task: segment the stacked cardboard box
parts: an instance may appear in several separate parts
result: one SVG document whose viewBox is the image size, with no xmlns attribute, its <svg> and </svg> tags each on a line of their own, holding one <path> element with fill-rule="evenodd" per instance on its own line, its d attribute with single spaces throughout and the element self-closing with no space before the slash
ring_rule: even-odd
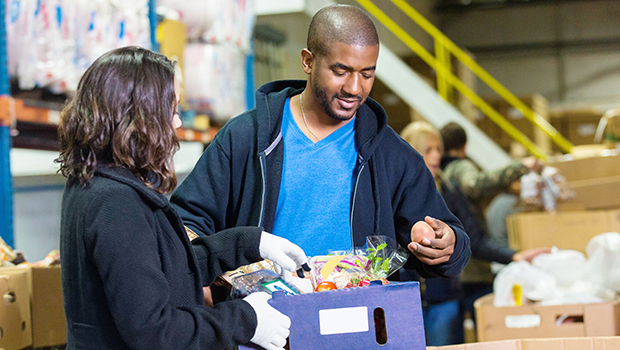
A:
<svg viewBox="0 0 620 350">
<path fill-rule="evenodd" d="M 516 250 L 525 250 L 533 248 L 556 246 L 561 249 L 570 249 L 585 252 L 585 247 L 590 239 L 605 232 L 620 232 L 620 210 L 587 210 L 582 211 L 548 212 L 539 212 L 523 213 L 512 215 L 507 218 L 508 240 L 510 247 Z"/>
<path fill-rule="evenodd" d="M 503 99 L 495 98 L 489 98 L 485 101 L 505 118 L 516 128 L 523 133 L 545 152 L 550 153 L 551 149 L 551 141 L 545 133 L 533 124 L 518 110 Z M 486 116 L 482 116 L 477 123 L 479 128 L 483 131 L 501 147 L 508 152 L 512 151 L 512 146 L 515 141 Z M 523 103 L 533 111 L 544 119 L 549 121 L 548 106 L 548 102 L 542 95 L 537 94 L 529 96 L 525 96 L 520 98 Z"/>
<path fill-rule="evenodd" d="M 549 119 L 552 125 L 564 136 L 575 145 L 593 144 L 596 129 L 600 120 L 604 113 L 596 108 L 582 108 L 584 109 L 560 110 L 553 110 L 549 112 Z"/>
<path fill-rule="evenodd" d="M 520 250 L 538 247 L 547 247 L 555 245 L 563 249 L 572 249 L 584 252 L 587 242 L 594 236 L 607 232 L 620 232 L 620 154 L 553 161 L 547 165 L 557 168 L 566 179 L 570 188 L 574 189 L 575 197 L 564 202 L 559 202 L 557 206 L 558 211 L 550 213 L 544 212 L 529 212 L 512 215 L 507 218 L 508 238 L 510 247 Z"/>
<path fill-rule="evenodd" d="M 620 208 L 620 160 L 620 154 L 611 152 L 610 151 L 608 156 L 599 156 L 549 162 L 548 165 L 559 169 L 561 174 L 565 177 L 569 185 L 575 192 L 576 196 L 572 199 L 558 204 L 558 210 L 576 210 L 593 209 Z"/>
</svg>

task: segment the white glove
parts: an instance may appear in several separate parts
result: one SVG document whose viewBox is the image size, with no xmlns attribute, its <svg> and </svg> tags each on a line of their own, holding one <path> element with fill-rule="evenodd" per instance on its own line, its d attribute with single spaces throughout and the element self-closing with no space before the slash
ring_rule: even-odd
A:
<svg viewBox="0 0 620 350">
<path fill-rule="evenodd" d="M 250 341 L 268 350 L 283 350 L 290 332 L 289 330 L 291 323 L 290 318 L 280 312 L 266 302 L 272 297 L 268 293 L 264 292 L 255 292 L 242 299 L 249 303 L 254 310 L 257 316 L 257 326 L 254 335 Z"/>
<path fill-rule="evenodd" d="M 303 266 L 304 270 L 308 271 L 310 270 L 307 264 L 307 257 L 302 249 L 288 240 L 284 238 L 263 231 L 261 236 L 259 248 L 260 254 L 262 258 L 267 259 L 273 262 L 277 271 L 283 278 L 286 282 L 290 282 L 292 278 L 292 273 Z"/>
</svg>

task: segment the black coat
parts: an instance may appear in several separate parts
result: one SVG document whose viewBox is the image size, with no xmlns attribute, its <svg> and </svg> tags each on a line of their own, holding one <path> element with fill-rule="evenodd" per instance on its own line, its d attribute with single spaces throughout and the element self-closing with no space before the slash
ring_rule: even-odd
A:
<svg viewBox="0 0 620 350">
<path fill-rule="evenodd" d="M 256 314 L 248 302 L 237 300 L 218 304 L 214 309 L 204 306 L 202 287 L 210 284 L 220 273 L 260 260 L 259 247 L 261 228 L 253 227 L 230 229 L 227 233 L 198 238 L 190 243 L 180 219 L 164 196 L 147 187 L 125 168 L 99 168 L 87 187 L 68 182 L 63 198 L 61 228 L 61 252 L 62 282 L 68 330 L 68 349 L 219 349 L 231 347 L 235 344 L 249 342 L 256 328 Z"/>
</svg>

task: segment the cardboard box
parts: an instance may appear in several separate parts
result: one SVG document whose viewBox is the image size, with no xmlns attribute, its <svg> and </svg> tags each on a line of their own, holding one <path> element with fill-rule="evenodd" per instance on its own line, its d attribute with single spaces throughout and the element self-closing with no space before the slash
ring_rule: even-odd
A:
<svg viewBox="0 0 620 350">
<path fill-rule="evenodd" d="M 583 338 L 566 338 L 544 339 L 526 339 L 486 342 L 436 347 L 427 347 L 428 350 L 611 350 L 620 348 L 620 337 L 585 337 Z"/>
<path fill-rule="evenodd" d="M 276 292 L 269 302 L 274 307 L 290 317 L 291 323 L 289 340 L 290 350 L 341 349 L 399 349 L 422 350 L 426 349 L 419 286 L 418 282 L 405 282 L 386 285 L 352 288 L 292 296 L 285 296 L 283 292 Z M 239 346 L 239 349 L 257 349 L 250 346 Z M 381 331 L 384 325 L 385 331 Z"/>
<path fill-rule="evenodd" d="M 524 250 L 534 248 L 556 246 L 561 249 L 570 249 L 585 252 L 585 247 L 590 239 L 602 233 L 620 231 L 620 210 L 589 210 L 587 211 L 555 212 L 534 212 L 514 214 L 507 218 L 508 240 L 510 248 L 517 250 Z"/>
<path fill-rule="evenodd" d="M 604 113 L 596 108 L 583 108 L 585 109 L 561 110 L 556 110 L 550 111 L 550 117 L 551 123 L 563 136 L 567 137 L 569 141 L 576 145 L 590 144 L 594 142 L 594 138 L 597 126 Z"/>
<path fill-rule="evenodd" d="M 490 294 L 476 300 L 474 304 L 476 312 L 477 335 L 479 341 L 487 341 L 513 339 L 538 338 L 610 336 L 620 335 L 620 301 L 588 304 L 549 305 L 545 306 L 530 304 L 517 307 L 494 307 L 493 302 L 494 295 Z M 567 316 L 572 322 L 561 322 Z"/>
<path fill-rule="evenodd" d="M 616 208 L 620 207 L 620 159 L 620 154 L 612 154 L 608 156 L 600 156 L 569 160 L 551 162 L 547 165 L 557 168 L 560 172 L 567 180 L 568 184 L 575 192 L 575 197 L 565 202 L 558 203 L 557 210 L 576 210 L 595 209 Z"/>
<path fill-rule="evenodd" d="M 581 210 L 595 209 L 620 208 L 620 176 L 612 176 L 610 177 L 598 178 L 571 182 L 569 185 L 575 194 L 575 197 L 563 202 L 557 203 L 557 209 L 562 211 Z"/>
<path fill-rule="evenodd" d="M 577 181 L 600 178 L 620 176 L 620 154 L 611 154 L 607 156 L 599 156 L 576 159 L 558 159 L 548 162 L 546 165 L 557 168 L 566 179 L 570 183 Z"/>
<path fill-rule="evenodd" d="M 51 267 L 33 267 L 29 269 L 29 277 L 31 289 L 32 331 L 33 348 L 48 347 L 67 343 L 67 331 L 63 297 L 62 293 L 61 272 L 60 266 L 53 266 Z"/>
<path fill-rule="evenodd" d="M 0 347 L 9 350 L 23 349 L 32 345 L 31 315 L 27 274 L 27 269 L 17 268 L 0 268 L 0 292 L 2 295 L 2 300 L 0 300 Z"/>
</svg>

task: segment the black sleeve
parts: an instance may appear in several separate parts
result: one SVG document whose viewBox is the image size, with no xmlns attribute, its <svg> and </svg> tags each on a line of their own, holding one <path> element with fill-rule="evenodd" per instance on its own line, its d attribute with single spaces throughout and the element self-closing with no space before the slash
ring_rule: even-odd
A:
<svg viewBox="0 0 620 350">
<path fill-rule="evenodd" d="M 262 227 L 238 227 L 221 231 L 213 235 L 207 236 L 201 236 L 192 240 L 192 245 L 197 258 L 204 285 L 210 285 L 213 281 L 218 276 L 227 271 L 233 270 L 241 266 L 256 262 L 262 259 L 259 250 L 260 239 L 262 231 Z"/>
<path fill-rule="evenodd" d="M 471 242 L 471 250 L 474 257 L 488 261 L 496 262 L 507 264 L 511 262 L 515 251 L 507 247 L 501 245 L 492 240 L 473 212 L 470 208 L 470 204 L 467 198 L 456 187 L 450 188 L 444 185 L 443 196 L 449 208 L 459 219 L 462 223 Z"/>
</svg>

